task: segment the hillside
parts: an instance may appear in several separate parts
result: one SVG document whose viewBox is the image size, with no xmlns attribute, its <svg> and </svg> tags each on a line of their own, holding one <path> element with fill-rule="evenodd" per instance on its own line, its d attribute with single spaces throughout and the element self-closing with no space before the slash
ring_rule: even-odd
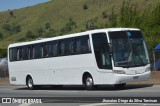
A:
<svg viewBox="0 0 160 106">
<path fill-rule="evenodd" d="M 160 17 L 160 10 L 159 0 L 53 0 L 48 2 L 29 7 L 24 8 L 15 10 L 9 10 L 5 12 L 0 12 L 0 49 L 6 49 L 9 44 L 16 42 L 28 41 L 33 40 L 40 37 L 52 37 L 66 34 L 71 33 L 83 31 L 96 28 L 117 27 L 137 27 L 141 29 L 144 33 L 148 43 L 153 47 L 157 43 L 159 42 L 159 36 L 154 36 L 160 34 L 160 25 L 159 21 Z M 156 16 L 154 17 L 154 10 L 157 10 L 158 7 L 159 12 L 155 11 Z M 156 17 L 157 20 L 154 23 L 150 21 L 155 20 Z M 149 29 L 151 26 L 154 30 Z M 126 21 L 122 20 L 122 16 Z M 154 28 L 154 24 L 157 26 Z M 125 9 L 122 11 L 123 7 Z"/>
</svg>

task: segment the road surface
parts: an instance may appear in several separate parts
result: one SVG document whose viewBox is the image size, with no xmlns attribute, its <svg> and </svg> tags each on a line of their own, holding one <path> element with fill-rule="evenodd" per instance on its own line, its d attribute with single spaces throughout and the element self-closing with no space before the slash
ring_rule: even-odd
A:
<svg viewBox="0 0 160 106">
<path fill-rule="evenodd" d="M 46 86 L 36 90 L 29 90 L 25 87 L 27 86 L 0 86 L 0 97 L 3 98 L 15 98 L 19 97 L 28 98 L 50 98 L 43 101 L 43 103 L 45 103 L 49 106 L 63 106 L 61 105 L 68 106 L 126 106 L 139 106 L 144 105 L 151 106 L 155 105 L 159 106 L 160 104 L 154 103 L 127 103 L 123 102 L 119 104 L 120 103 L 100 103 L 98 100 L 103 101 L 103 97 L 104 99 L 111 98 L 118 98 L 122 99 L 129 98 L 137 98 L 141 97 L 142 99 L 145 98 L 149 97 L 160 97 L 160 85 L 125 85 L 127 86 L 123 89 L 119 90 L 111 86 L 102 86 L 96 89 L 97 90 L 88 91 L 82 86 L 64 86 L 60 88 L 55 88 L 48 86 Z M 17 103 L 19 104 L 14 103 L 16 104 L 11 104 L 11 106 L 17 105 L 20 106 L 44 106 L 44 104 L 36 104 L 30 103 L 31 104 Z M 2 103 L 0 106 L 9 106 L 9 104 Z M 94 103 L 96 102 L 96 97 L 97 99 L 98 103 Z M 47 103 L 48 102 L 55 103 L 53 104 Z M 66 100 L 61 98 L 67 98 Z M 84 98 L 82 99 L 76 99 L 78 98 Z M 158 102 L 160 99 L 158 98 Z"/>
</svg>

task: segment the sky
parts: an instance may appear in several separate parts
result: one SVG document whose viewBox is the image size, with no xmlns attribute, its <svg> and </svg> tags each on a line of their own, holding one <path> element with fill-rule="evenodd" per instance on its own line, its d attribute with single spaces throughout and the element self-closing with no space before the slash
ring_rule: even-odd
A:
<svg viewBox="0 0 160 106">
<path fill-rule="evenodd" d="M 0 12 L 10 10 L 17 9 L 25 7 L 34 5 L 45 2 L 49 1 L 51 0 L 0 0 Z"/>
</svg>

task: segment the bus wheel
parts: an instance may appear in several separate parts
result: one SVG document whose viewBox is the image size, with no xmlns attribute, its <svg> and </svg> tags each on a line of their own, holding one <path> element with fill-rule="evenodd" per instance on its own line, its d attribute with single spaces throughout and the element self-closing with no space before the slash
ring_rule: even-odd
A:
<svg viewBox="0 0 160 106">
<path fill-rule="evenodd" d="M 124 88 L 126 84 L 127 83 L 123 83 L 121 84 L 117 84 L 113 85 L 116 87 L 114 88 L 120 89 Z"/>
<path fill-rule="evenodd" d="M 85 79 L 85 86 L 87 90 L 93 90 L 94 88 L 93 78 L 91 76 L 87 76 Z"/>
<path fill-rule="evenodd" d="M 31 90 L 35 89 L 34 88 L 34 85 L 33 80 L 30 76 L 27 80 L 27 87 Z"/>
</svg>

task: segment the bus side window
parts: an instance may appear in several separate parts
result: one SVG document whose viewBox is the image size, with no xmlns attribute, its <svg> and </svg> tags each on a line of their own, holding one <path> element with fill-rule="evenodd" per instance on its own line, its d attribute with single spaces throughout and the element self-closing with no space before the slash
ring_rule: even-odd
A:
<svg viewBox="0 0 160 106">
<path fill-rule="evenodd" d="M 13 49 L 11 48 L 9 48 L 9 60 L 12 61 L 13 61 Z"/>
<path fill-rule="evenodd" d="M 75 51 L 78 55 L 80 53 L 81 43 L 80 38 L 78 36 L 76 39 L 76 43 L 75 46 L 76 44 Z"/>
<path fill-rule="evenodd" d="M 56 41 L 54 41 L 52 45 L 53 50 L 52 48 L 53 52 L 53 55 L 54 57 L 58 55 L 58 42 Z"/>
<path fill-rule="evenodd" d="M 34 59 L 42 58 L 42 44 L 35 44 L 33 49 Z"/>
<path fill-rule="evenodd" d="M 81 52 L 84 53 L 89 53 L 90 51 L 90 49 L 89 44 L 90 46 L 89 40 L 89 36 L 84 36 L 82 37 L 81 38 Z"/>
<path fill-rule="evenodd" d="M 53 42 L 48 42 L 48 57 L 52 57 L 53 55 Z"/>
<path fill-rule="evenodd" d="M 70 54 L 74 54 L 74 39 L 72 38 L 69 43 L 69 50 Z"/>
<path fill-rule="evenodd" d="M 42 52 L 43 57 L 48 57 L 48 43 L 44 43 L 43 45 Z"/>
<path fill-rule="evenodd" d="M 59 43 L 59 55 L 63 55 L 61 56 L 65 55 L 65 40 L 60 40 Z"/>
<path fill-rule="evenodd" d="M 30 49 L 30 54 L 31 52 L 30 56 L 31 54 L 31 59 L 34 59 L 35 55 L 34 57 L 34 46 L 32 45 Z"/>
<path fill-rule="evenodd" d="M 23 46 L 22 49 L 22 59 L 25 60 L 30 59 L 28 57 L 28 53 L 27 46 Z"/>
<path fill-rule="evenodd" d="M 81 54 L 86 53 L 87 53 L 91 52 L 90 47 L 89 36 L 80 36 L 82 37 L 77 37 L 76 40 L 76 53 L 78 54 L 83 53 Z"/>
<path fill-rule="evenodd" d="M 12 48 L 12 57 L 13 61 L 16 61 L 17 59 L 17 48 Z"/>
<path fill-rule="evenodd" d="M 18 47 L 16 53 L 17 51 L 17 55 L 15 56 L 17 56 L 16 60 L 19 60 L 19 49 Z"/>
<path fill-rule="evenodd" d="M 91 52 L 91 49 L 90 40 L 89 37 L 87 41 L 88 45 L 88 52 Z"/>
<path fill-rule="evenodd" d="M 21 46 L 19 49 L 19 60 L 22 60 L 22 54 L 23 50 Z"/>
<path fill-rule="evenodd" d="M 33 59 L 34 57 L 34 49 L 33 51 L 34 46 L 32 45 L 31 47 L 30 45 L 28 49 L 29 59 Z"/>
<path fill-rule="evenodd" d="M 70 55 L 73 54 L 73 38 L 68 38 L 70 39 L 66 39 L 65 42 L 65 53 L 66 55 Z"/>
<path fill-rule="evenodd" d="M 28 56 L 27 54 L 29 60 L 31 58 L 30 51 L 30 46 L 28 46 L 27 48 L 27 52 Z"/>
</svg>

